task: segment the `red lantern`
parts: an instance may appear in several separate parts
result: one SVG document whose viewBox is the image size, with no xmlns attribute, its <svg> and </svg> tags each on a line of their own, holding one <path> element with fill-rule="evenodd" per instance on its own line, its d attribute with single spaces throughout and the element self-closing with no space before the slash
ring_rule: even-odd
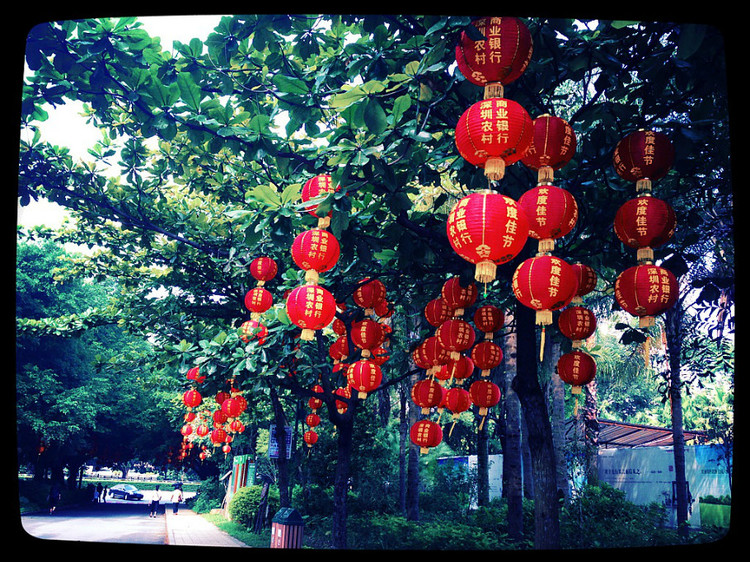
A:
<svg viewBox="0 0 750 562">
<path fill-rule="evenodd" d="M 580 263 L 575 263 L 571 265 L 578 281 L 578 286 L 575 298 L 570 302 L 577 303 L 582 302 L 582 297 L 593 291 L 596 286 L 598 279 L 596 272 L 590 266 Z"/>
<path fill-rule="evenodd" d="M 354 345 L 361 349 L 363 358 L 371 356 L 371 350 L 383 343 L 385 339 L 385 335 L 381 324 L 369 318 L 365 318 L 358 322 L 353 322 L 351 330 L 351 338 Z"/>
<path fill-rule="evenodd" d="M 242 404 L 238 401 L 233 398 L 225 399 L 221 405 L 222 412 L 226 415 L 228 419 L 238 417 L 243 411 Z"/>
<path fill-rule="evenodd" d="M 455 387 L 447 390 L 444 401 L 445 407 L 452 412 L 452 416 L 454 420 L 457 420 L 462 412 L 468 410 L 472 403 L 470 393 L 464 389 L 459 387 Z"/>
<path fill-rule="evenodd" d="M 221 408 L 220 408 L 212 412 L 212 417 L 215 428 L 227 421 L 228 417 Z"/>
<path fill-rule="evenodd" d="M 492 305 L 484 305 L 477 308 L 473 316 L 474 323 L 478 330 L 485 333 L 485 339 L 492 339 L 494 333 L 503 327 L 505 318 L 502 310 Z"/>
<path fill-rule="evenodd" d="M 449 351 L 444 348 L 436 336 L 432 336 L 425 339 L 420 346 L 420 352 L 421 356 L 420 361 L 424 364 L 428 365 L 427 370 L 428 374 L 432 374 L 439 366 L 447 363 L 450 357 Z"/>
<path fill-rule="evenodd" d="M 552 324 L 552 311 L 561 309 L 570 303 L 577 290 L 577 279 L 571 266 L 563 260 L 555 256 L 541 255 L 526 260 L 520 264 L 514 273 L 512 281 L 512 285 L 515 296 L 522 304 L 537 311 L 536 316 L 536 324 L 547 325 Z"/>
<path fill-rule="evenodd" d="M 474 404 L 479 407 L 479 416 L 486 416 L 489 408 L 493 407 L 499 403 L 501 397 L 501 393 L 500 389 L 497 385 L 486 379 L 481 379 L 472 383 L 469 389 L 469 393 Z"/>
<path fill-rule="evenodd" d="M 191 422 L 195 420 L 197 416 L 195 412 L 192 411 L 188 411 L 184 416 L 184 420 L 187 422 Z"/>
<path fill-rule="evenodd" d="M 340 336 L 347 334 L 346 333 L 346 327 L 344 322 L 339 318 L 334 318 L 332 325 L 333 332 Z"/>
<path fill-rule="evenodd" d="M 222 405 L 224 401 L 231 397 L 231 396 L 228 392 L 224 391 L 218 391 L 215 397 L 215 400 L 217 404 Z"/>
<path fill-rule="evenodd" d="M 199 437 L 205 437 L 209 432 L 209 428 L 206 424 L 201 424 L 196 428 L 196 432 Z"/>
<path fill-rule="evenodd" d="M 523 248 L 529 235 L 529 225 L 526 215 L 512 198 L 496 192 L 471 193 L 458 201 L 449 214 L 447 221 L 447 234 L 453 250 L 466 261 L 475 264 L 475 280 L 485 283 L 492 281 L 495 277 L 497 266 L 508 262 L 518 255 Z"/>
<path fill-rule="evenodd" d="M 210 438 L 215 447 L 224 442 L 225 442 L 228 436 L 225 430 L 220 428 L 216 428 L 211 431 Z"/>
<path fill-rule="evenodd" d="M 323 403 L 322 399 L 316 396 L 312 396 L 308 401 L 308 406 L 314 411 L 322 407 Z M 322 385 L 314 385 L 311 390 L 316 393 L 322 394 L 324 391 Z"/>
<path fill-rule="evenodd" d="M 475 343 L 475 334 L 473 329 L 469 323 L 460 319 L 450 319 L 442 323 L 436 331 L 436 336 L 441 346 L 449 352 L 450 359 L 456 360 L 460 357 L 460 353 L 470 348 Z"/>
<path fill-rule="evenodd" d="M 258 281 L 258 285 L 261 286 L 266 282 L 274 278 L 278 271 L 277 263 L 272 258 L 264 256 L 260 257 L 256 258 L 251 262 L 249 269 L 252 276 Z"/>
<path fill-rule="evenodd" d="M 184 393 L 183 397 L 183 401 L 185 405 L 190 409 L 198 406 L 202 401 L 202 396 L 198 391 L 194 389 L 190 389 Z"/>
<path fill-rule="evenodd" d="M 527 111 L 518 103 L 509 99 L 495 97 L 482 100 L 471 105 L 460 117 L 455 132 L 455 141 L 459 154 L 471 164 L 484 169 L 484 174 L 489 180 L 497 181 L 504 177 L 505 167 L 519 161 L 527 152 L 533 137 L 533 123 Z"/>
<path fill-rule="evenodd" d="M 193 430 L 192 426 L 188 424 L 184 424 L 181 429 L 181 434 L 185 437 L 187 437 L 192 434 Z"/>
<path fill-rule="evenodd" d="M 524 164 L 538 172 L 538 183 L 552 183 L 554 170 L 558 170 L 568 164 L 575 152 L 577 144 L 576 137 L 570 124 L 562 118 L 547 114 L 543 114 L 533 120 L 533 137 L 529 149 L 522 160 Z"/>
<path fill-rule="evenodd" d="M 425 308 L 425 316 L 427 320 L 432 326 L 437 327 L 450 317 L 452 312 L 443 298 L 436 298 L 429 301 Z"/>
<path fill-rule="evenodd" d="M 238 419 L 234 419 L 230 424 L 230 428 L 232 432 L 240 433 L 244 432 L 245 427 L 243 423 L 239 420 Z"/>
<path fill-rule="evenodd" d="M 465 287 L 461 285 L 461 281 L 459 276 L 454 276 L 447 280 L 443 285 L 441 289 L 441 296 L 451 310 L 453 317 L 461 317 L 464 313 L 464 309 L 470 307 L 476 302 L 478 295 L 478 288 L 472 281 Z"/>
<path fill-rule="evenodd" d="M 378 365 L 380 366 L 384 364 L 390 357 L 389 353 L 385 348 L 381 347 L 377 347 L 372 350 L 370 359 Z"/>
<path fill-rule="evenodd" d="M 441 443 L 443 436 L 441 426 L 432 420 L 420 420 L 413 424 L 410 430 L 410 438 L 413 443 L 420 447 L 421 454 L 427 453 L 431 447 L 435 447 Z"/>
<path fill-rule="evenodd" d="M 269 309 L 273 304 L 273 297 L 269 291 L 262 287 L 255 287 L 246 293 L 244 300 L 245 307 L 253 314 L 253 318 L 256 319 L 261 314 Z"/>
<path fill-rule="evenodd" d="M 498 345 L 491 341 L 485 340 L 473 347 L 471 353 L 471 358 L 476 367 L 481 368 L 481 376 L 485 377 L 490 375 L 490 371 L 501 363 L 503 356 L 502 348 Z"/>
<path fill-rule="evenodd" d="M 456 50 L 456 63 L 461 72 L 471 83 L 485 88 L 485 97 L 503 97 L 503 87 L 519 78 L 527 68 L 533 51 L 533 42 L 529 30 L 522 21 L 514 17 L 483 17 L 472 22 L 473 30 L 462 32 Z"/>
<path fill-rule="evenodd" d="M 345 398 L 351 398 L 351 387 L 347 385 L 348 386 L 338 388 L 333 391 L 333 394 Z M 335 400 L 335 403 L 338 413 L 341 414 L 345 413 L 348 408 L 348 402 L 341 400 Z"/>
<path fill-rule="evenodd" d="M 615 281 L 615 298 L 619 305 L 627 312 L 634 316 L 639 317 L 639 327 L 649 327 L 654 325 L 655 316 L 659 315 L 674 305 L 678 298 L 679 288 L 676 278 L 669 270 L 658 266 L 649 264 L 634 266 L 622 272 Z"/>
<path fill-rule="evenodd" d="M 386 289 L 383 283 L 378 279 L 364 279 L 360 281 L 361 285 L 356 288 L 353 294 L 353 299 L 356 304 L 365 310 L 366 314 L 370 315 L 374 312 L 374 308 L 382 301 L 386 299 Z"/>
<path fill-rule="evenodd" d="M 393 315 L 393 309 L 391 309 L 387 300 L 382 300 L 374 306 L 374 311 L 377 316 L 381 318 L 387 318 Z"/>
<path fill-rule="evenodd" d="M 317 443 L 319 435 L 313 430 L 309 430 L 304 433 L 303 438 L 308 447 L 311 447 Z"/>
<path fill-rule="evenodd" d="M 440 380 L 450 381 L 457 380 L 460 385 L 460 383 L 471 376 L 475 366 L 473 361 L 469 356 L 462 355 L 456 360 L 449 360 L 444 365 L 440 365 L 435 371 L 434 376 Z"/>
<path fill-rule="evenodd" d="M 563 335 L 573 341 L 573 348 L 579 348 L 582 341 L 590 337 L 595 332 L 597 323 L 596 318 L 593 312 L 587 308 L 577 306 L 573 306 L 562 311 L 558 319 L 558 327 Z"/>
<path fill-rule="evenodd" d="M 557 365 L 558 374 L 563 381 L 572 386 L 571 391 L 574 394 L 580 394 L 582 386 L 588 384 L 595 378 L 596 370 L 596 364 L 593 358 L 588 354 L 579 350 L 575 350 L 562 355 L 559 359 Z"/>
<path fill-rule="evenodd" d="M 317 213 L 318 205 L 325 196 L 339 190 L 341 186 L 333 187 L 332 176 L 325 174 L 319 174 L 307 180 L 303 186 L 301 192 L 302 201 L 306 203 L 319 197 L 321 200 L 306 207 L 305 210 L 314 216 L 319 218 L 319 226 L 326 226 L 330 220 L 331 212 L 329 212 L 327 217 L 321 218 Z"/>
<path fill-rule="evenodd" d="M 343 361 L 348 357 L 349 353 L 348 338 L 344 335 L 338 337 L 329 348 L 329 353 L 330 357 L 334 360 L 334 364 L 338 364 L 339 362 Z"/>
<path fill-rule="evenodd" d="M 239 332 L 239 338 L 245 343 L 249 343 L 252 339 L 257 339 L 259 345 L 264 345 L 268 331 L 265 325 L 256 320 L 249 320 L 240 325 Z"/>
<path fill-rule="evenodd" d="M 329 291 L 318 285 L 303 285 L 292 290 L 286 300 L 286 309 L 291 322 L 303 329 L 300 338 L 308 341 L 314 339 L 314 332 L 323 328 L 331 323 L 336 311 L 335 299 Z"/>
<path fill-rule="evenodd" d="M 424 379 L 415 383 L 411 389 L 411 397 L 413 402 L 421 408 L 422 414 L 428 414 L 430 409 L 439 405 L 442 399 L 442 386 L 437 382 L 431 379 Z"/>
<path fill-rule="evenodd" d="M 674 156 L 674 149 L 670 140 L 665 134 L 647 130 L 639 130 L 624 137 L 616 146 L 613 156 L 613 163 L 616 173 L 625 180 L 636 182 L 636 191 L 650 191 L 652 182 L 662 178 L 667 174 L 673 164 Z"/>
<path fill-rule="evenodd" d="M 205 381 L 205 375 L 200 375 L 199 368 L 200 367 L 196 366 L 191 368 L 187 371 L 186 378 L 189 380 L 193 380 L 200 384 Z"/>
<path fill-rule="evenodd" d="M 518 201 L 518 205 L 522 208 L 528 220 L 529 236 L 539 241 L 538 249 L 539 253 L 552 251 L 554 247 L 554 240 L 563 237 L 572 230 L 578 220 L 578 207 L 575 199 L 571 193 L 562 188 L 546 184 L 537 186 L 525 192 Z"/>
<path fill-rule="evenodd" d="M 629 200 L 617 210 L 614 222 L 614 232 L 623 244 L 637 249 L 637 260 L 641 261 L 645 260 L 653 261 L 654 257 L 653 248 L 663 245 L 673 236 L 676 224 L 676 217 L 674 211 L 670 205 L 664 201 L 648 195 Z"/>
<path fill-rule="evenodd" d="M 292 257 L 296 265 L 306 272 L 306 281 L 316 283 L 318 282 L 318 274 L 328 271 L 334 267 L 338 261 L 340 254 L 340 246 L 336 237 L 326 230 L 315 228 L 303 232 L 296 236 L 291 248 Z"/>
<path fill-rule="evenodd" d="M 365 399 L 368 393 L 373 391 L 378 388 L 382 380 L 382 373 L 380 368 L 375 362 L 365 359 L 361 359 L 350 365 L 347 371 L 347 381 L 352 388 L 358 391 L 358 398 Z"/>
<path fill-rule="evenodd" d="M 306 425 L 307 425 L 312 428 L 313 428 L 319 425 L 321 421 L 320 417 L 316 414 L 315 413 L 311 413 L 306 416 L 305 421 Z"/>
</svg>

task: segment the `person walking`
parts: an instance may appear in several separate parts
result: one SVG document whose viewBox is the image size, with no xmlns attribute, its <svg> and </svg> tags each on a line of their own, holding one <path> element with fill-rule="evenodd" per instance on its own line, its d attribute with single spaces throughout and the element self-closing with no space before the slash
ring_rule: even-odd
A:
<svg viewBox="0 0 750 562">
<path fill-rule="evenodd" d="M 53 514 L 60 499 L 61 495 L 60 488 L 56 482 L 52 484 L 48 497 L 49 513 L 51 515 Z"/>
<path fill-rule="evenodd" d="M 173 490 L 171 500 L 173 504 L 173 514 L 178 514 L 178 508 L 179 504 L 182 500 L 182 492 L 181 488 L 177 487 Z"/>
<path fill-rule="evenodd" d="M 162 496 L 159 485 L 157 485 L 152 495 L 150 506 L 150 513 L 149 518 L 155 518 L 158 513 L 159 506 Z"/>
</svg>

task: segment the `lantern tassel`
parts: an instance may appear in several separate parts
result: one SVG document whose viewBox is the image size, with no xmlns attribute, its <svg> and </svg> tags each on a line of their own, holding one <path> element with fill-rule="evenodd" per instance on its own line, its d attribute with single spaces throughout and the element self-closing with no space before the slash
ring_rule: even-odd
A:
<svg viewBox="0 0 750 562">
<path fill-rule="evenodd" d="M 551 166 L 541 166 L 538 170 L 538 184 L 550 184 L 553 182 L 554 174 L 553 176 L 554 171 Z"/>
<path fill-rule="evenodd" d="M 644 261 L 653 262 L 654 258 L 654 253 L 652 247 L 642 247 L 638 248 L 636 256 L 638 262 Z"/>
<path fill-rule="evenodd" d="M 496 98 L 500 98 L 504 97 L 504 85 L 500 82 L 490 82 L 484 85 L 484 99 Z"/>
<path fill-rule="evenodd" d="M 505 162 L 503 158 L 499 157 L 490 157 L 485 161 L 484 172 L 486 177 L 492 181 L 499 181 L 504 177 L 505 169 Z"/>
<path fill-rule="evenodd" d="M 542 326 L 540 342 L 540 351 L 539 362 L 543 362 L 544 355 L 545 339 L 545 328 L 546 327 Z"/>
<path fill-rule="evenodd" d="M 487 260 L 477 262 L 475 269 L 475 278 L 478 282 L 486 284 L 495 279 L 497 266 L 494 262 Z M 485 295 L 486 293 L 486 285 L 485 287 Z"/>
</svg>

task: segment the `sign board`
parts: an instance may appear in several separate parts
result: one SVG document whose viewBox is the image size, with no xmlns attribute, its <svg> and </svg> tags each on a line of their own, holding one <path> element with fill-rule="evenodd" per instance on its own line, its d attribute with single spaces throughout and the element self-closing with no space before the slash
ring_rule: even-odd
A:
<svg viewBox="0 0 750 562">
<path fill-rule="evenodd" d="M 269 428 L 269 443 L 268 450 L 269 458 L 279 458 L 279 445 L 276 433 L 276 428 L 275 424 L 271 424 Z M 285 427 L 286 441 L 286 457 L 287 459 L 291 458 L 292 432 L 291 427 L 287 426 Z"/>
</svg>

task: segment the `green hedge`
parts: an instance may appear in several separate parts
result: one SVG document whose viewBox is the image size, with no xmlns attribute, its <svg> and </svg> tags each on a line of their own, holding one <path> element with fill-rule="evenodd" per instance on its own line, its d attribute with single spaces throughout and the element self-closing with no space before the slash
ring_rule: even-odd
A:
<svg viewBox="0 0 750 562">
<path fill-rule="evenodd" d="M 253 528 L 255 520 L 261 501 L 262 486 L 257 486 L 253 485 L 240 488 L 235 492 L 229 504 L 228 509 L 231 520 L 249 529 Z M 269 491 L 268 500 L 268 519 L 272 518 L 279 509 L 279 498 L 278 491 L 275 487 L 271 487 Z"/>
</svg>

